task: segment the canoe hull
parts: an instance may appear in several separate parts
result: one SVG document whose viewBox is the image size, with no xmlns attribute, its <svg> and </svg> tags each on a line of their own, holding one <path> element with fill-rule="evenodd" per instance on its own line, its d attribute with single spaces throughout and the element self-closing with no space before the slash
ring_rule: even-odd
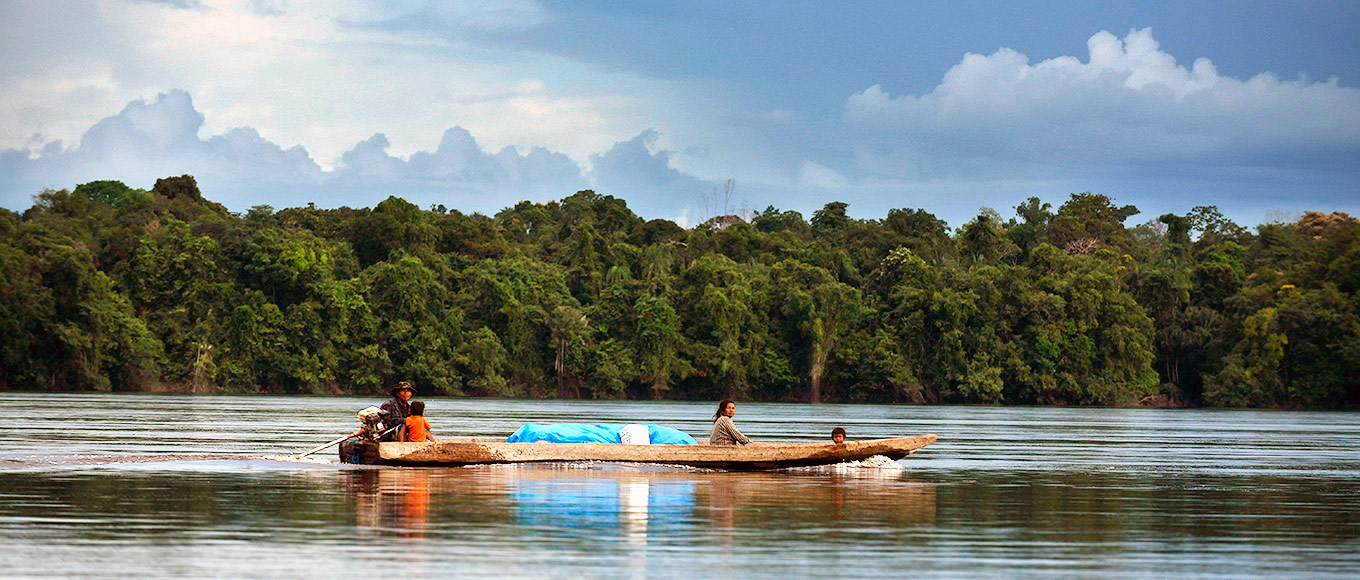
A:
<svg viewBox="0 0 1360 580">
<path fill-rule="evenodd" d="M 345 462 L 385 465 L 434 466 L 577 461 L 651 463 L 731 470 L 762 470 L 831 464 L 865 459 L 877 455 L 900 459 L 936 441 L 936 434 L 927 434 L 913 437 L 852 441 L 841 445 L 819 442 L 762 442 L 747 446 L 675 445 L 638 445 L 583 443 L 510 443 L 493 439 L 452 439 L 435 443 L 394 443 L 348 442 L 341 447 L 340 456 Z"/>
</svg>

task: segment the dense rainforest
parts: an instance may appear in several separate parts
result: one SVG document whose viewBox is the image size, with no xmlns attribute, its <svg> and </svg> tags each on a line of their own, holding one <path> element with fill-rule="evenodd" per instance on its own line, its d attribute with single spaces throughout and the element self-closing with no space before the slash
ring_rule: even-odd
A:
<svg viewBox="0 0 1360 580">
<path fill-rule="evenodd" d="M 618 199 L 586 190 L 550 203 L 522 202 L 491 217 L 435 207 L 425 210 L 394 196 L 369 209 L 258 206 L 238 215 L 203 197 L 192 176 L 159 179 L 149 192 L 106 180 L 40 193 L 22 214 L 0 209 L 0 390 L 376 394 L 400 379 L 414 382 L 424 395 L 876 402 L 1357 408 L 1360 397 L 1360 223 L 1343 213 L 1309 213 L 1248 231 L 1207 206 L 1125 227 L 1138 210 L 1096 193 L 1074 194 L 1057 208 L 1031 197 L 1008 218 L 989 208 L 955 230 L 923 209 L 892 209 L 884 219 L 851 219 L 845 203 L 830 202 L 810 217 L 774 208 L 717 217 L 689 230 L 663 219 L 643 220 Z"/>
</svg>

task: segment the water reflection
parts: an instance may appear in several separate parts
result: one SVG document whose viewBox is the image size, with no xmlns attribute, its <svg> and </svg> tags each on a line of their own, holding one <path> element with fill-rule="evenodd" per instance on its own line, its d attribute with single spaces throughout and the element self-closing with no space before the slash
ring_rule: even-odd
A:
<svg viewBox="0 0 1360 580">
<path fill-rule="evenodd" d="M 940 432 L 942 441 L 901 462 L 905 470 L 807 470 L 791 473 L 728 473 L 612 465 L 546 465 L 435 469 L 376 469 L 284 462 L 276 457 L 312 447 L 352 427 L 352 412 L 371 401 L 340 398 L 235 397 L 43 395 L 63 412 L 20 422 L 0 447 L 0 577 L 9 578 L 264 578 L 487 577 L 540 578 L 585 577 L 876 578 L 902 576 L 973 578 L 1353 578 L 1360 567 L 1360 414 L 1096 409 L 1039 409 L 752 404 L 746 407 L 743 431 L 764 438 L 820 438 L 836 424 L 864 437 Z M 449 434 L 507 433 L 523 422 L 543 418 L 609 423 L 642 416 L 706 433 L 709 404 L 447 400 L 432 401 L 448 407 Z M 0 394 L 0 410 L 24 417 L 33 397 Z M 190 413 L 197 428 L 161 419 Z"/>
<path fill-rule="evenodd" d="M 627 544 L 635 546 L 646 546 L 647 526 L 649 514 L 651 487 L 649 480 L 644 477 L 623 476 L 619 480 L 619 518 L 623 528 L 623 533 Z M 692 497 L 688 499 L 692 502 Z"/>
<path fill-rule="evenodd" d="M 762 530 L 815 530 L 842 525 L 900 528 L 935 524 L 937 517 L 936 484 L 904 479 L 897 473 L 891 478 L 775 473 L 733 473 L 598 467 L 591 470 L 568 466 L 540 465 L 451 469 L 405 468 L 345 471 L 345 492 L 353 496 L 356 527 L 364 537 L 429 539 L 491 523 L 512 526 L 525 542 L 572 549 L 607 542 L 621 546 L 647 547 L 650 537 L 716 538 L 724 542 Z"/>
<path fill-rule="evenodd" d="M 810 477 L 800 478 L 784 474 L 752 474 L 714 473 L 707 476 L 698 496 L 707 507 L 708 518 L 721 537 L 730 538 L 730 531 L 742 528 L 760 528 L 768 526 L 786 530 L 808 527 L 835 526 L 842 524 L 905 527 L 934 524 L 937 516 L 936 484 L 900 478 L 884 479 L 839 476 Z"/>
<path fill-rule="evenodd" d="M 429 512 L 431 497 L 430 473 L 425 470 L 358 470 L 346 472 L 345 491 L 353 495 L 355 502 L 355 523 L 361 536 L 367 538 L 386 537 L 394 533 L 398 537 L 410 539 L 423 539 L 429 527 Z"/>
</svg>

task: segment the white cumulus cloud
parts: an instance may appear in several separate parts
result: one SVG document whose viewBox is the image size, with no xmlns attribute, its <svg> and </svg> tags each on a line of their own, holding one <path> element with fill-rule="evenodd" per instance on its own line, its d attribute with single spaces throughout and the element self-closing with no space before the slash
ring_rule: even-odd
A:
<svg viewBox="0 0 1360 580">
<path fill-rule="evenodd" d="M 151 101 L 133 101 L 117 115 L 103 119 L 88 129 L 77 143 L 50 142 L 33 149 L 0 150 L 0 205 L 18 209 L 26 208 L 29 197 L 45 188 L 72 188 L 79 183 L 107 179 L 119 179 L 134 187 L 149 187 L 157 178 L 185 174 L 195 175 L 206 196 L 239 211 L 263 201 L 280 208 L 316 202 L 324 206 L 370 206 L 386 195 L 397 195 L 424 206 L 439 203 L 471 211 L 493 212 L 523 199 L 557 199 L 589 185 L 581 170 L 568 156 L 535 147 L 523 155 L 510 146 L 492 154 L 484 150 L 467 130 L 459 127 L 448 129 L 434 151 L 419 151 L 403 159 L 389 154 L 387 137 L 379 133 L 345 151 L 334 171 L 323 170 L 301 146 L 285 149 L 264 138 L 255 130 L 246 126 L 201 139 L 204 118 L 184 91 L 170 91 Z"/>
<path fill-rule="evenodd" d="M 1312 166 L 1354 174 L 1360 147 L 1360 90 L 1341 86 L 1337 81 L 1285 80 L 1266 73 L 1244 80 L 1221 76 L 1211 61 L 1201 58 L 1187 68 L 1159 47 L 1150 29 L 1134 30 L 1122 39 L 1103 31 L 1089 38 L 1086 63 L 1068 55 L 1032 64 L 1025 55 L 1005 48 L 990 55 L 967 54 L 929 94 L 894 96 L 877 84 L 848 98 L 843 117 L 860 144 L 862 166 L 873 173 L 913 177 L 988 171 L 1054 170 L 1070 176 L 1108 170 L 1169 169 L 1175 164 L 1253 169 L 1298 165 L 1300 156 L 1310 157 Z"/>
</svg>

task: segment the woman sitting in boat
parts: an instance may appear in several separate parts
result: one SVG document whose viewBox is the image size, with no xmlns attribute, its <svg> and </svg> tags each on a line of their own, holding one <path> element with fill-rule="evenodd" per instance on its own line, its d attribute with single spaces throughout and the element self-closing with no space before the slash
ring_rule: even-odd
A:
<svg viewBox="0 0 1360 580">
<path fill-rule="evenodd" d="M 748 445 L 752 442 L 737 429 L 732 419 L 735 414 L 735 401 L 725 399 L 720 403 L 717 411 L 714 416 L 714 424 L 709 441 L 711 445 Z"/>
</svg>

